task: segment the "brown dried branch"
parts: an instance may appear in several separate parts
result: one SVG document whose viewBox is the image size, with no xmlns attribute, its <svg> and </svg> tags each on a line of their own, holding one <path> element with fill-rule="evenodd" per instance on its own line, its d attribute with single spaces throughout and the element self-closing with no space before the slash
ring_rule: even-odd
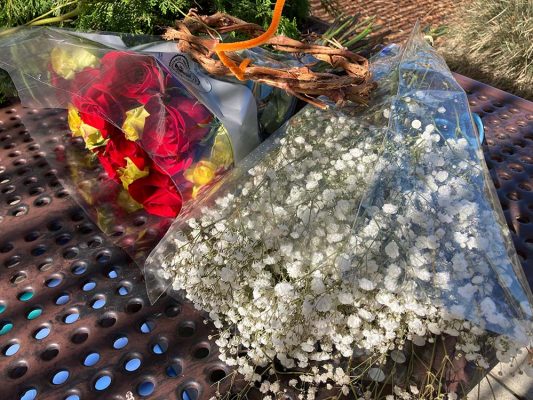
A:
<svg viewBox="0 0 533 400">
<path fill-rule="evenodd" d="M 314 63 L 295 67 L 275 68 L 270 66 L 250 65 L 245 72 L 245 79 L 259 82 L 285 90 L 297 97 L 319 107 L 326 107 L 317 97 L 324 96 L 337 103 L 342 103 L 348 100 L 363 104 L 367 102 L 370 93 L 374 86 L 370 79 L 369 62 L 365 57 L 344 49 L 339 49 L 313 44 L 305 43 L 283 36 L 275 36 L 265 43 L 280 52 L 298 55 L 311 55 L 316 59 L 328 64 L 332 67 L 327 71 L 313 71 Z M 245 33 L 251 36 L 257 36 L 265 31 L 259 26 L 220 12 L 210 16 L 200 16 L 192 9 L 185 19 L 176 23 L 176 28 L 168 28 L 163 37 L 168 40 L 175 40 L 179 51 L 188 54 L 209 73 L 216 76 L 233 76 L 232 72 L 217 59 L 213 58 L 215 46 L 220 42 L 212 32 L 220 34 L 234 32 Z M 237 53 L 226 53 L 238 66 L 243 60 Z"/>
</svg>

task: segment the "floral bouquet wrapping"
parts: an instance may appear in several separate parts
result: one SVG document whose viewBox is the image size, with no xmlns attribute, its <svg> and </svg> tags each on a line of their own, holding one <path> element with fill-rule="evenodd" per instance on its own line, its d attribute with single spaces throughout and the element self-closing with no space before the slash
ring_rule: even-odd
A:
<svg viewBox="0 0 533 400">
<path fill-rule="evenodd" d="M 236 163 L 260 143 L 260 136 L 279 127 L 292 106 L 291 98 L 279 90 L 257 95 L 245 85 L 213 79 L 204 73 L 184 54 L 176 53 L 173 44 L 153 37 L 131 36 L 124 39 L 138 46 L 129 48 L 120 37 L 112 35 L 84 34 L 49 28 L 22 29 L 0 39 L 3 56 L 0 65 L 10 73 L 18 90 L 23 105 L 56 113 L 54 131 L 48 125 L 43 127 L 38 118 L 27 118 L 24 122 L 35 139 L 47 147 L 48 161 L 61 173 L 59 177 L 105 232 L 113 236 L 127 235 L 126 243 L 138 242 L 150 227 L 155 228 L 160 236 L 186 203 L 198 197 Z M 139 232 L 122 227 L 124 220 L 139 221 L 139 215 L 151 222 Z M 262 111 L 266 98 L 277 100 L 275 109 L 269 108 L 270 120 Z"/>
<path fill-rule="evenodd" d="M 474 379 L 492 364 L 494 354 L 500 361 L 511 361 L 531 339 L 531 292 L 525 280 L 490 180 L 465 95 L 439 56 L 415 31 L 405 47 L 389 46 L 373 61 L 373 74 L 379 88 L 367 109 L 333 108 L 325 111 L 307 107 L 291 119 L 277 135 L 270 137 L 205 197 L 186 206 L 146 262 L 146 276 L 154 299 L 169 286 L 207 312 L 219 331 L 216 336 L 222 360 L 234 367 L 269 400 L 290 392 L 299 399 L 329 398 L 402 399 L 453 399 L 465 392 Z M 221 398 L 230 391 L 221 389 Z"/>
</svg>

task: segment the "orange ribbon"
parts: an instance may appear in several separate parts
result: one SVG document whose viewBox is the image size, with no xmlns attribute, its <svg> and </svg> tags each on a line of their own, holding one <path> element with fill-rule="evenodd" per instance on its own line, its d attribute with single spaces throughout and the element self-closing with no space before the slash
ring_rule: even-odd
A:
<svg viewBox="0 0 533 400">
<path fill-rule="evenodd" d="M 274 36 L 279 26 L 285 1 L 286 0 L 277 0 L 274 8 L 272 22 L 266 31 L 258 37 L 240 42 L 224 43 L 218 43 L 214 49 L 220 60 L 225 66 L 229 68 L 232 73 L 241 81 L 245 80 L 245 71 L 251 62 L 251 59 L 244 59 L 239 66 L 224 53 L 228 51 L 229 52 L 253 48 L 262 45 Z"/>
</svg>

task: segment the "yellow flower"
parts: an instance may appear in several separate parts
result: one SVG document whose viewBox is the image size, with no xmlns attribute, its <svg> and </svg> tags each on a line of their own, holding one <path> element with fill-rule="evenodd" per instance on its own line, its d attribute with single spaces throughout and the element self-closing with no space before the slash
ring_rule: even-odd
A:
<svg viewBox="0 0 533 400">
<path fill-rule="evenodd" d="M 150 115 L 142 105 L 126 112 L 126 118 L 122 126 L 122 129 L 125 134 L 125 136 L 128 140 L 133 141 L 138 140 L 144 129 L 145 123 L 146 118 Z"/>
<path fill-rule="evenodd" d="M 108 140 L 103 138 L 99 130 L 89 125 L 84 123 L 81 118 L 77 109 L 70 103 L 68 106 L 68 121 L 69 127 L 74 137 L 82 137 L 84 140 L 86 148 L 90 150 L 107 144 Z"/>
<path fill-rule="evenodd" d="M 88 67 L 94 67 L 98 66 L 99 62 L 98 58 L 93 54 L 84 48 L 72 46 L 62 46 L 60 47 L 55 47 L 51 52 L 51 63 L 53 71 L 63 78 L 69 80 L 73 78 L 76 73 Z"/>
<path fill-rule="evenodd" d="M 213 146 L 211 152 L 211 157 L 210 161 L 217 165 L 217 167 L 221 167 L 225 169 L 230 167 L 234 163 L 233 154 L 233 150 L 230 138 L 225 128 L 221 125 L 217 134 L 215 138 Z"/>
<path fill-rule="evenodd" d="M 141 171 L 129 157 L 125 157 L 126 163 L 127 163 L 125 168 L 118 168 L 117 172 L 122 183 L 125 190 L 127 190 L 129 185 L 136 180 L 145 177 L 149 175 L 149 171 L 148 166 Z"/>
<path fill-rule="evenodd" d="M 217 165 L 209 161 L 202 160 L 187 170 L 186 169 L 184 176 L 189 182 L 193 183 L 193 189 L 192 196 L 194 199 L 197 195 L 201 187 L 209 183 L 214 179 L 217 169 Z"/>
</svg>

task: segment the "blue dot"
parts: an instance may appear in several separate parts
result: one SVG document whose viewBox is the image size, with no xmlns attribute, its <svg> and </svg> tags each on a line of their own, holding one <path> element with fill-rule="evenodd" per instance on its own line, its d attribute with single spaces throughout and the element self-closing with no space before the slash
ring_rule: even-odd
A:
<svg viewBox="0 0 533 400">
<path fill-rule="evenodd" d="M 182 400 L 197 400 L 198 396 L 198 391 L 194 388 L 186 388 L 182 393 Z"/>
<path fill-rule="evenodd" d="M 147 321 L 142 324 L 140 328 L 141 332 L 145 334 L 148 333 L 150 333 L 153 329 L 155 325 L 154 322 L 150 321 Z"/>
<path fill-rule="evenodd" d="M 55 385 L 60 385 L 64 383 L 68 380 L 69 376 L 69 372 L 66 370 L 61 370 L 54 375 L 52 379 L 52 383 Z"/>
<path fill-rule="evenodd" d="M 66 304 L 70 300 L 70 296 L 68 294 L 64 293 L 57 297 L 55 303 L 57 305 L 62 305 Z"/>
<path fill-rule="evenodd" d="M 14 343 L 12 344 L 7 346 L 4 351 L 4 355 L 10 357 L 8 356 L 12 356 L 17 353 L 20 348 L 20 344 L 16 343 Z"/>
<path fill-rule="evenodd" d="M 97 353 L 91 353 L 87 355 L 83 363 L 85 367 L 86 366 L 89 367 L 93 366 L 99 361 L 100 357 L 101 356 Z"/>
<path fill-rule="evenodd" d="M 34 336 L 37 340 L 41 340 L 45 338 L 49 335 L 50 331 L 50 329 L 46 327 L 42 327 L 44 328 L 41 328 L 36 332 Z"/>
<path fill-rule="evenodd" d="M 118 274 L 116 270 L 115 269 L 111 269 L 108 273 L 108 277 L 112 279 L 114 279 L 118 277 Z"/>
<path fill-rule="evenodd" d="M 96 299 L 92 304 L 92 308 L 94 309 L 98 309 L 102 308 L 106 304 L 106 300 L 104 299 Z"/>
<path fill-rule="evenodd" d="M 50 288 L 53 288 L 58 286 L 62 281 L 62 279 L 58 278 L 52 278 L 46 281 L 46 286 Z"/>
<path fill-rule="evenodd" d="M 108 375 L 101 375 L 96 381 L 94 385 L 95 389 L 99 391 L 102 391 L 108 388 L 111 384 L 112 380 L 110 376 Z"/>
<path fill-rule="evenodd" d="M 76 395 L 77 394 L 73 394 L 68 396 L 63 400 L 80 400 L 80 396 Z"/>
<path fill-rule="evenodd" d="M 32 388 L 32 389 L 27 390 L 20 398 L 20 400 L 32 400 L 36 399 L 37 395 L 37 390 Z"/>
<path fill-rule="evenodd" d="M 89 291 L 93 290 L 96 286 L 96 282 L 92 281 L 87 281 L 82 287 L 83 291 Z"/>
<path fill-rule="evenodd" d="M 70 313 L 72 314 L 68 314 L 64 319 L 64 322 L 68 324 L 71 324 L 75 322 L 79 319 L 79 313 Z"/>
<path fill-rule="evenodd" d="M 125 296 L 129 293 L 129 289 L 128 288 L 124 286 L 120 286 L 118 290 L 119 295 L 124 296 Z"/>
<path fill-rule="evenodd" d="M 82 264 L 78 264 L 72 268 L 72 273 L 76 275 L 80 275 L 86 272 L 87 270 L 87 266 Z"/>
<path fill-rule="evenodd" d="M 132 358 L 126 362 L 124 367 L 127 371 L 132 372 L 138 369 L 141 365 L 141 360 L 138 358 Z"/>
<path fill-rule="evenodd" d="M 121 349 L 125 347 L 128 343 L 128 338 L 125 336 L 123 336 L 118 338 L 114 341 L 113 346 L 116 349 Z"/>
<path fill-rule="evenodd" d="M 137 390 L 138 394 L 143 397 L 151 395 L 154 392 L 155 384 L 149 381 L 145 381 L 138 385 Z"/>
<path fill-rule="evenodd" d="M 166 368 L 166 375 L 169 377 L 174 378 L 180 375 L 182 371 L 181 365 L 178 363 L 173 363 Z"/>
<path fill-rule="evenodd" d="M 159 342 L 161 343 L 157 343 L 152 346 L 152 351 L 156 354 L 163 354 L 167 351 L 168 347 L 167 343 L 163 342 Z"/>
</svg>

